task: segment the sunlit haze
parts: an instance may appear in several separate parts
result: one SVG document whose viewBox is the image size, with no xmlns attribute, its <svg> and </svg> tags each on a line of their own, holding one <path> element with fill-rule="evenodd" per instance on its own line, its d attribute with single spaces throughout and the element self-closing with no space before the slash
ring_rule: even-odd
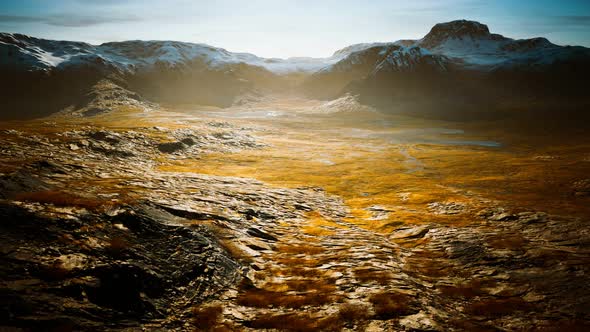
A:
<svg viewBox="0 0 590 332">
<path fill-rule="evenodd" d="M 146 331 L 199 332 L 214 331 L 434 331 L 590 331 L 590 0 L 0 0 L 0 295 L 0 331 Z"/>
<path fill-rule="evenodd" d="M 21 0 L 0 2 L 0 31 L 21 33 L 51 39 L 79 40 L 97 44 L 105 42 L 136 39 L 151 40 L 174 40 L 205 43 L 237 52 L 249 52 L 266 57 L 283 57 L 302 56 L 327 57 L 336 50 L 354 43 L 403 39 L 423 37 L 434 24 L 461 18 L 475 20 L 489 25 L 491 31 L 515 38 L 546 37 L 555 43 L 590 46 L 590 1 L 581 0 L 559 1 L 475 1 L 471 0 L 417 1 L 382 0 L 370 1 L 349 0 L 303 1 L 269 0 L 240 1 L 236 0 L 202 1 L 175 0 L 171 1 L 139 0 L 109 1 L 87 0 Z"/>
</svg>

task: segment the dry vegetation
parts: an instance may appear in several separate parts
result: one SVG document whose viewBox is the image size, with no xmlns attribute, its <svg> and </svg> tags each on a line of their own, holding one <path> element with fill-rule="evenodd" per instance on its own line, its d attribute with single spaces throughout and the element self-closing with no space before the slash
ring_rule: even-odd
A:
<svg viewBox="0 0 590 332">
<path fill-rule="evenodd" d="M 43 279 L 50 280 L 62 280 L 68 277 L 70 270 L 66 269 L 60 261 L 57 261 L 53 263 L 48 265 L 43 265 L 39 267 L 39 272 Z"/>
<path fill-rule="evenodd" d="M 123 237 L 115 237 L 110 239 L 106 248 L 108 252 L 109 252 L 114 255 L 119 255 L 121 254 L 130 247 L 130 243 Z"/>
<path fill-rule="evenodd" d="M 360 331 L 368 319 L 389 320 L 416 313 L 415 300 L 409 295 L 387 291 L 378 292 L 369 296 L 369 304 L 343 302 L 344 298 L 336 294 L 335 280 L 329 278 L 330 271 L 316 268 L 329 261 L 339 261 L 339 252 L 324 258 L 326 251 L 320 240 L 338 234 L 338 230 L 356 226 L 382 233 L 388 233 L 405 224 L 445 223 L 455 226 L 468 225 L 479 220 L 474 214 L 480 206 L 473 197 L 480 196 L 492 200 L 512 201 L 527 208 L 574 214 L 589 214 L 590 208 L 571 198 L 568 185 L 581 177 L 587 177 L 588 165 L 571 157 L 580 153 L 573 148 L 555 147 L 543 152 L 557 157 L 550 162 L 534 159 L 534 154 L 521 146 L 497 150 L 475 147 L 416 144 L 405 148 L 404 154 L 392 144 L 384 148 L 383 141 L 372 137 L 326 139 L 326 133 L 289 129 L 279 134 L 265 134 L 272 145 L 262 150 L 247 150 L 232 154 L 224 153 L 203 154 L 197 159 L 173 160 L 161 158 L 159 170 L 255 178 L 274 186 L 296 188 L 304 186 L 316 186 L 342 198 L 350 211 L 349 218 L 337 223 L 324 217 L 317 211 L 309 212 L 299 230 L 311 239 L 305 244 L 289 245 L 287 237 L 271 254 L 263 253 L 262 258 L 273 263 L 254 275 L 261 280 L 271 277 L 294 277 L 281 283 L 275 280 L 265 283 L 261 288 L 241 287 L 236 301 L 238 305 L 255 308 L 264 313 L 245 323 L 249 328 L 294 331 L 339 331 L 345 327 Z M 463 312 L 476 316 L 503 316 L 532 308 L 520 298 L 498 299 L 482 299 L 486 294 L 485 289 L 495 285 L 484 280 L 475 280 L 468 283 L 436 286 L 436 291 L 449 298 L 468 302 Z M 448 258 L 446 253 L 418 249 L 430 239 L 393 240 L 401 247 L 417 249 L 405 260 L 407 272 L 429 280 L 455 275 L 470 278 L 465 272 L 439 262 Z M 83 197 L 60 190 L 18 194 L 18 200 L 100 211 L 121 203 L 94 197 Z M 196 331 L 223 331 L 232 329 L 223 323 L 223 309 L 219 306 L 202 306 L 193 309 L 193 323 Z M 208 227 L 229 254 L 246 264 L 253 262 L 229 231 L 208 221 L 197 221 Z M 382 290 L 396 277 L 387 271 L 360 266 L 353 270 L 354 278 Z M 162 118 L 152 117 L 150 122 L 138 122 L 126 114 L 108 113 L 97 118 L 98 123 L 117 128 L 138 128 L 148 125 L 157 125 Z M 522 235 L 507 236 L 489 236 L 485 243 L 492 248 L 516 250 L 529 243 Z M 427 203 L 449 201 L 462 203 L 472 210 L 453 215 L 434 215 L 427 207 Z M 323 306 L 338 306 L 338 311 L 326 317 L 314 312 L 278 314 L 274 310 L 315 310 Z M 107 244 L 107 250 L 114 254 L 122 253 L 130 246 L 124 238 L 112 238 Z M 45 278 L 61 279 L 69 272 L 57 264 L 46 267 Z M 374 219 L 369 207 L 382 206 L 387 207 L 387 215 Z M 98 181 L 92 185 L 116 192 L 115 182 Z M 478 325 L 463 325 L 463 330 L 478 330 Z M 558 261 L 560 257 L 543 257 L 548 263 Z M 13 169 L 11 165 L 0 164 L 0 171 Z M 168 121 L 167 126 L 171 128 L 185 126 Z M 410 154 L 421 167 L 407 160 Z M 391 254 L 383 251 L 370 254 L 379 255 Z M 59 240 L 75 242 L 73 237 Z M 134 113 L 138 110 L 128 109 L 125 113 Z M 583 147 L 583 151 L 590 151 L 590 147 Z M 270 313 L 260 309 L 273 309 Z"/>
<path fill-rule="evenodd" d="M 376 270 L 373 268 L 359 268 L 354 270 L 354 274 L 356 279 L 362 283 L 367 283 L 374 282 L 380 285 L 388 285 L 393 278 L 393 275 L 387 271 Z"/>
<path fill-rule="evenodd" d="M 346 303 L 341 305 L 338 312 L 338 316 L 342 322 L 351 323 L 357 323 L 365 321 L 370 318 L 370 309 L 368 305 L 364 304 L 358 304 Z"/>
<path fill-rule="evenodd" d="M 60 207 L 74 207 L 83 208 L 94 211 L 98 211 L 109 207 L 113 205 L 113 202 L 105 199 L 85 197 L 63 191 L 53 190 L 49 190 L 45 191 L 32 192 L 19 194 L 14 197 L 15 200 L 48 204 Z"/>
<path fill-rule="evenodd" d="M 160 166 L 161 170 L 187 172 L 197 171 L 208 174 L 256 178 L 272 185 L 283 187 L 317 186 L 343 198 L 352 215 L 346 221 L 377 232 L 388 233 L 403 224 L 416 224 L 434 222 L 456 225 L 467 225 L 478 219 L 475 215 L 479 207 L 477 201 L 470 198 L 480 195 L 487 199 L 505 201 L 532 210 L 586 215 L 590 213 L 590 206 L 583 206 L 580 198 L 572 199 L 570 184 L 587 176 L 588 162 L 581 161 L 580 156 L 590 150 L 590 146 L 563 147 L 557 146 L 541 150 L 510 143 L 511 138 L 504 133 L 495 133 L 495 139 L 507 144 L 501 148 L 487 148 L 474 146 L 417 144 L 404 146 L 402 150 L 394 145 L 384 147 L 384 141 L 370 137 L 350 137 L 342 136 L 332 140 L 326 138 L 324 130 L 331 129 L 320 123 L 306 123 L 306 131 L 286 127 L 280 135 L 266 134 L 265 140 L 272 145 L 262 150 L 251 150 L 233 154 L 207 154 L 196 160 L 171 161 Z M 310 215 L 308 223 L 301 229 L 304 233 L 316 236 L 332 236 L 338 224 Z M 466 212 L 452 215 L 434 214 L 427 209 L 428 203 L 448 201 L 464 204 L 467 208 Z M 385 218 L 373 220 L 367 208 L 376 205 L 390 207 L 391 211 Z M 353 126 L 367 126 L 369 130 L 384 130 L 371 127 L 366 122 L 358 121 Z M 551 161 L 536 158 L 540 153 L 552 156 Z M 432 123 L 431 127 L 444 127 L 450 124 Z M 467 140 L 480 138 L 461 137 Z M 423 121 L 418 126 L 429 125 Z"/>
<path fill-rule="evenodd" d="M 234 331 L 231 327 L 226 324 L 222 322 L 223 316 L 223 309 L 221 305 L 203 305 L 205 306 L 194 307 L 192 311 L 192 318 L 194 327 L 196 332 L 223 332 Z"/>
<path fill-rule="evenodd" d="M 341 331 L 342 327 L 342 323 L 337 317 L 331 316 L 323 318 L 315 317 L 308 313 L 302 313 L 296 314 L 292 314 L 264 315 L 246 323 L 246 326 L 257 329 L 275 329 L 281 331 L 308 332 L 315 331 Z"/>
<path fill-rule="evenodd" d="M 339 298 L 330 292 L 326 293 L 314 291 L 299 295 L 282 292 L 278 292 L 255 288 L 243 291 L 242 291 L 237 300 L 238 304 L 249 307 L 260 308 L 279 307 L 295 309 L 310 305 L 317 306 L 336 302 Z"/>
<path fill-rule="evenodd" d="M 411 314 L 413 313 L 412 304 L 412 298 L 406 294 L 387 292 L 383 292 L 372 295 L 369 299 L 373 306 L 376 318 L 383 319 L 388 319 Z"/>
<path fill-rule="evenodd" d="M 512 297 L 514 298 L 502 299 L 488 299 L 475 302 L 468 306 L 465 310 L 468 314 L 472 315 L 481 316 L 502 316 L 512 314 L 517 311 L 525 311 L 531 309 L 531 305 L 520 298 Z"/>
<path fill-rule="evenodd" d="M 296 255 L 302 254 L 309 255 L 313 255 L 322 253 L 325 249 L 321 247 L 310 245 L 281 245 L 276 248 L 277 252 Z"/>
<path fill-rule="evenodd" d="M 472 298 L 479 295 L 483 293 L 481 290 L 481 285 L 474 281 L 468 284 L 454 285 L 448 285 L 438 286 L 437 288 L 441 293 L 447 297 L 456 298 Z"/>
<path fill-rule="evenodd" d="M 252 262 L 252 257 L 248 255 L 236 240 L 231 231 L 227 228 L 219 225 L 210 220 L 201 220 L 197 221 L 193 221 L 194 224 L 205 225 L 210 232 L 217 238 L 219 245 L 227 251 L 230 255 L 232 257 L 244 263 L 248 263 Z"/>
<path fill-rule="evenodd" d="M 492 248 L 499 249 L 506 249 L 517 250 L 523 247 L 528 242 L 522 235 L 516 234 L 508 236 L 497 236 L 489 238 L 488 243 Z"/>
</svg>

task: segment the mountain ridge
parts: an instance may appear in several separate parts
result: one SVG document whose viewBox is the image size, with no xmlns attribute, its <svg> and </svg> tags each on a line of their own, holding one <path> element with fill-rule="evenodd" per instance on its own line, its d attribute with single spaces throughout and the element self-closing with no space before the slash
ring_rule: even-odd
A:
<svg viewBox="0 0 590 332">
<path fill-rule="evenodd" d="M 527 39 L 513 39 L 492 33 L 486 25 L 475 21 L 458 20 L 436 24 L 422 39 L 387 42 L 353 44 L 338 50 L 329 58 L 262 58 L 250 53 L 234 53 L 211 45 L 170 41 L 134 41 L 112 42 L 95 45 L 79 42 L 45 40 L 20 34 L 0 33 L 0 69 L 6 78 L 1 86 L 6 106 L 17 107 L 24 98 L 29 105 L 31 116 L 43 116 L 68 106 L 68 98 L 80 97 L 103 78 L 113 78 L 122 88 L 133 91 L 154 102 L 191 103 L 227 107 L 242 95 L 255 91 L 262 93 L 289 92 L 303 93 L 312 98 L 331 99 L 350 93 L 360 95 L 360 101 L 386 109 L 390 108 L 382 100 L 421 100 L 435 96 L 454 103 L 469 100 L 469 104 L 483 103 L 488 109 L 491 104 L 510 103 L 515 98 L 524 105 L 530 100 L 540 101 L 548 96 L 556 100 L 565 95 L 586 103 L 583 81 L 590 73 L 590 49 L 580 46 L 559 46 L 542 37 Z M 58 94 L 60 102 L 48 108 L 46 100 Z M 75 92 L 67 91 L 68 82 L 79 86 Z"/>
<path fill-rule="evenodd" d="M 25 55 L 38 56 L 39 69 L 58 67 L 62 64 L 89 61 L 106 61 L 121 69 L 126 69 L 130 65 L 144 65 L 158 62 L 176 64 L 197 59 L 202 59 L 211 65 L 234 64 L 242 63 L 262 67 L 274 73 L 281 74 L 300 71 L 305 72 L 316 72 L 344 59 L 354 53 L 361 52 L 373 47 L 384 47 L 392 45 L 409 46 L 416 46 L 437 54 L 446 55 L 459 45 L 444 45 L 446 42 L 460 40 L 467 43 L 476 38 L 476 42 L 487 41 L 501 42 L 501 52 L 519 52 L 549 48 L 570 49 L 589 49 L 582 46 L 557 45 L 542 37 L 536 37 L 528 39 L 511 39 L 498 34 L 492 34 L 487 25 L 475 21 L 463 20 L 456 20 L 437 24 L 423 38 L 416 40 L 399 40 L 391 42 L 372 42 L 349 45 L 334 52 L 332 56 L 323 58 L 304 57 L 276 58 L 264 58 L 251 53 L 231 52 L 225 49 L 207 44 L 169 40 L 133 40 L 114 42 L 107 42 L 97 45 L 76 41 L 52 40 L 33 37 L 17 33 L 0 32 L 0 50 L 4 53 L 0 63 L 6 65 L 14 65 L 18 62 L 6 54 L 12 50 L 8 48 L 20 47 Z M 146 57 L 146 50 L 153 52 Z M 476 45 L 477 49 L 486 45 Z"/>
<path fill-rule="evenodd" d="M 519 110 L 542 109 L 547 115 L 558 116 L 563 108 L 578 114 L 584 113 L 590 104 L 589 98 L 584 88 L 584 82 L 590 74 L 590 49 L 579 46 L 561 46 L 553 44 L 545 38 L 513 39 L 491 33 L 486 25 L 473 21 L 459 20 L 435 25 L 427 35 L 417 40 L 403 40 L 358 50 L 338 62 L 310 75 L 303 84 L 303 89 L 314 98 L 329 99 L 348 93 L 360 96 L 360 101 L 386 112 L 397 112 L 448 119 L 482 118 L 517 114 Z"/>
</svg>

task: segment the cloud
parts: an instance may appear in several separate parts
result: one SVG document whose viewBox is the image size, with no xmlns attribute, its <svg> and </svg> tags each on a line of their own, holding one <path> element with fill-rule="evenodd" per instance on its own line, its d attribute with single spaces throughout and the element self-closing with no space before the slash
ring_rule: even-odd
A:
<svg viewBox="0 0 590 332">
<path fill-rule="evenodd" d="M 94 4 L 102 5 L 106 3 L 107 4 L 120 4 L 125 2 L 129 2 L 130 1 L 116 0 L 76 0 L 81 3 Z"/>
<path fill-rule="evenodd" d="M 40 19 L 35 17 L 28 16 L 10 15 L 0 15 L 0 23 L 29 23 L 40 22 Z"/>
<path fill-rule="evenodd" d="M 0 15 L 0 23 L 19 23 L 23 24 L 30 23 L 40 23 L 54 26 L 65 27 L 85 27 L 111 23 L 116 23 L 135 22 L 140 21 L 140 18 L 133 16 L 98 16 L 100 15 L 92 16 L 81 15 L 63 14 L 53 14 L 55 15 L 41 16 L 6 15 Z"/>
<path fill-rule="evenodd" d="M 556 16 L 555 19 L 560 23 L 569 25 L 584 26 L 590 26 L 590 16 L 588 15 L 578 15 L 576 16 Z"/>
</svg>

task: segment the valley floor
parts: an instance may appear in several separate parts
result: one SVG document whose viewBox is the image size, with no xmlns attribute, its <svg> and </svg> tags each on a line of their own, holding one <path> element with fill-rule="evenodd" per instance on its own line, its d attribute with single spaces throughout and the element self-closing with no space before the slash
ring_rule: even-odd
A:
<svg viewBox="0 0 590 332">
<path fill-rule="evenodd" d="M 587 330 L 590 326 L 590 140 L 573 132 L 563 137 L 521 132 L 500 123 L 454 123 L 386 115 L 353 105 L 275 97 L 223 109 L 190 106 L 147 110 L 129 107 L 87 118 L 58 117 L 26 122 L 1 123 L 0 172 L 0 215 L 2 219 L 2 325 L 24 329 L 69 328 L 73 330 L 200 330 L 235 331 L 268 329 L 302 331 L 444 331 Z"/>
</svg>

